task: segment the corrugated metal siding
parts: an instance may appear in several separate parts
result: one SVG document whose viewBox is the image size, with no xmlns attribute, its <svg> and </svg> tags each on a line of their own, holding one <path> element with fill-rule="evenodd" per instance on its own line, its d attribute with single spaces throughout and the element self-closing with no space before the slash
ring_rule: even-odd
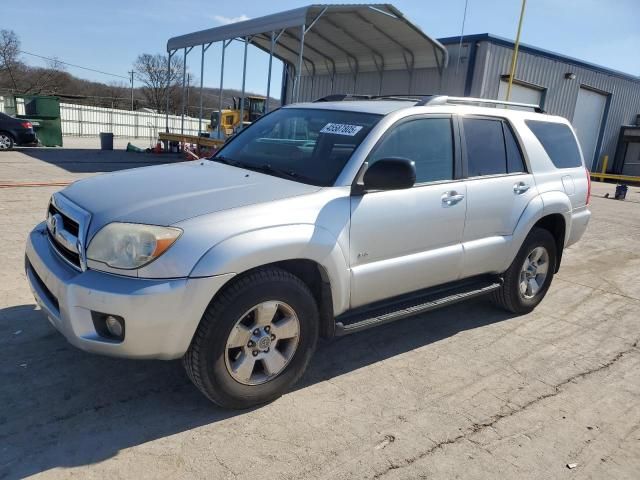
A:
<svg viewBox="0 0 640 480">
<path fill-rule="evenodd" d="M 346 93 L 369 94 L 373 95 L 382 94 L 428 94 L 447 93 L 453 95 L 463 95 L 469 57 L 469 45 L 464 43 L 461 50 L 462 54 L 458 68 L 458 75 L 456 75 L 456 65 L 458 61 L 458 45 L 449 47 L 449 68 L 445 69 L 441 82 L 437 68 L 415 69 L 412 78 L 407 70 L 386 70 L 382 76 L 382 87 L 380 87 L 381 78 L 379 73 L 375 72 L 360 73 L 357 77 L 357 81 L 354 86 L 354 76 L 350 74 L 339 74 L 335 76 L 333 90 L 331 86 L 331 79 L 330 75 L 302 76 L 299 101 L 311 101 L 331 94 Z M 283 103 L 292 103 L 293 77 L 287 82 L 287 93 Z"/>
<path fill-rule="evenodd" d="M 594 70 L 584 66 L 539 54 L 520 51 L 515 79 L 540 86 L 546 89 L 544 108 L 549 113 L 562 116 L 572 120 L 580 86 L 586 86 L 610 95 L 609 107 L 603 122 L 604 130 L 598 156 L 609 155 L 609 165 L 613 165 L 616 146 L 621 125 L 633 123 L 640 112 L 640 82 Z M 384 73 L 381 93 L 385 94 L 414 93 L 440 93 L 452 95 L 463 95 L 473 44 L 464 42 L 462 46 L 457 76 L 458 45 L 447 45 L 450 57 L 441 82 L 437 68 L 415 70 L 410 87 L 408 71 L 388 71 Z M 497 99 L 500 77 L 509 73 L 512 52 L 512 48 L 485 40 L 477 43 L 474 70 L 471 75 L 470 96 Z M 352 75 L 337 75 L 333 90 L 328 76 L 319 76 L 314 79 L 312 90 L 310 77 L 302 77 L 300 101 L 308 101 L 333 93 L 378 94 L 380 78 L 377 73 L 359 74 L 355 89 Z M 286 103 L 290 102 L 293 83 L 292 79 L 288 84 Z M 576 80 L 570 80 L 563 78 L 566 72 L 576 73 Z M 589 165 L 592 159 L 586 159 Z"/>
<path fill-rule="evenodd" d="M 640 113 L 640 81 L 634 81 L 551 58 L 522 51 L 518 57 L 515 79 L 542 86 L 547 89 L 544 106 L 547 112 L 565 117 L 572 121 L 580 86 L 586 86 L 610 95 L 608 112 L 604 121 L 604 132 L 598 158 L 609 154 L 609 165 L 612 165 L 621 125 L 633 123 L 636 115 Z M 509 73 L 512 52 L 511 48 L 485 41 L 480 43 L 474 75 L 474 85 L 471 96 L 479 96 L 483 98 L 497 98 L 500 77 Z M 563 78 L 566 72 L 576 73 L 576 80 L 570 80 Z M 586 159 L 588 165 L 591 159 Z"/>
</svg>

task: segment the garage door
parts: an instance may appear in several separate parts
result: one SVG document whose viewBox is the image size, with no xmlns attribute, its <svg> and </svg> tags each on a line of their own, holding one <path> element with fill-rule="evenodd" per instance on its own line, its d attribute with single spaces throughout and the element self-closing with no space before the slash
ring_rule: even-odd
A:
<svg viewBox="0 0 640 480">
<path fill-rule="evenodd" d="M 515 83 L 512 85 L 510 101 L 515 102 L 532 104 L 542 106 L 542 90 L 521 85 Z M 498 99 L 502 100 L 506 100 L 506 95 L 508 87 L 508 82 L 504 81 L 500 81 L 498 95 Z"/>
<path fill-rule="evenodd" d="M 581 87 L 579 91 L 576 105 L 572 122 L 577 134 L 582 150 L 586 165 L 591 168 L 597 164 L 597 156 L 596 147 L 603 119 L 607 96 L 589 89 Z"/>
</svg>

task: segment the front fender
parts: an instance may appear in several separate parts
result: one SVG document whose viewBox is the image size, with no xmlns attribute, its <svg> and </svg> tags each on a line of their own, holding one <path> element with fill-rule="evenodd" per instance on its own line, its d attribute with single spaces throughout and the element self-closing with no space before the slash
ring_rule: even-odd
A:
<svg viewBox="0 0 640 480">
<path fill-rule="evenodd" d="M 324 228 L 309 224 L 295 224 L 267 228 L 245 232 L 228 238 L 215 245 L 202 256 L 190 274 L 190 277 L 204 277 L 226 273 L 238 274 L 259 266 L 286 260 L 304 259 L 316 262 L 324 268 L 329 278 L 335 315 L 348 309 L 350 290 L 347 260 L 336 238 Z"/>
<path fill-rule="evenodd" d="M 523 212 L 513 233 L 510 249 L 503 266 L 502 271 L 506 271 L 515 258 L 525 239 L 535 224 L 541 219 L 546 216 L 554 214 L 561 214 L 565 220 L 565 235 L 564 244 L 566 244 L 571 230 L 571 203 L 569 198 L 564 192 L 556 191 L 551 191 L 542 193 L 531 200 Z"/>
</svg>

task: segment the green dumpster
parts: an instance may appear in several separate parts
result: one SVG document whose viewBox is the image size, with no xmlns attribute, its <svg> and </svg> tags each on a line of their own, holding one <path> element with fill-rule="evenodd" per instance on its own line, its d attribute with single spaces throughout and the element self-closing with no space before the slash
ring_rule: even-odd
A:
<svg viewBox="0 0 640 480">
<path fill-rule="evenodd" d="M 60 110 L 60 102 L 58 97 L 50 96 L 23 95 L 18 98 L 24 99 L 24 115 L 16 115 L 17 118 L 21 118 L 30 121 L 33 125 L 40 143 L 44 146 L 63 146 Z"/>
</svg>

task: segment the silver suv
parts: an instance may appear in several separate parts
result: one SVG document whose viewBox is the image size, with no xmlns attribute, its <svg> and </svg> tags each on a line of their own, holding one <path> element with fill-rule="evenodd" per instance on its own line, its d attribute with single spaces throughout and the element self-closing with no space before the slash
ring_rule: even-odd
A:
<svg viewBox="0 0 640 480">
<path fill-rule="evenodd" d="M 183 359 L 189 377 L 208 398 L 224 407 L 243 408 L 275 399 L 303 375 L 319 338 L 347 334 L 490 293 L 498 305 L 518 315 L 530 311 L 543 299 L 560 264 L 563 250 L 581 237 L 589 222 L 589 178 L 573 129 L 564 118 L 511 108 L 486 100 L 434 96 L 419 98 L 333 98 L 281 108 L 265 116 L 231 139 L 210 159 L 110 173 L 79 181 L 52 196 L 45 220 L 31 232 L 26 248 L 26 270 L 35 298 L 54 326 L 74 345 L 86 351 L 130 358 Z"/>
</svg>

